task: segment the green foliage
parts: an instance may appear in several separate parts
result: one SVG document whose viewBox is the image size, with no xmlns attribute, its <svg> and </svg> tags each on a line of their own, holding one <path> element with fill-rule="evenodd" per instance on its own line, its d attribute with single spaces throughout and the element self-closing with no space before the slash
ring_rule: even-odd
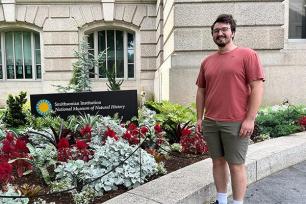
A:
<svg viewBox="0 0 306 204">
<path fill-rule="evenodd" d="M 11 204 L 25 204 L 29 203 L 29 199 L 27 198 L 2 198 L 0 197 L 0 203 Z M 7 186 L 8 188 L 6 192 L 4 192 L 0 190 L 0 196 L 17 196 L 21 196 L 21 194 L 15 190 L 13 186 L 9 185 Z"/>
<path fill-rule="evenodd" d="M 98 55 L 98 59 L 96 61 L 93 54 L 89 52 L 88 51 L 90 47 L 86 40 L 83 40 L 80 44 L 80 50 L 74 52 L 74 56 L 78 59 L 74 64 L 73 62 L 73 74 L 68 86 L 67 87 L 58 85 L 56 85 L 58 91 L 61 92 L 82 92 L 91 91 L 92 88 L 91 85 L 90 75 L 95 75 L 94 71 L 96 66 L 102 66 L 104 63 L 106 54 L 106 50 L 105 50 Z"/>
<path fill-rule="evenodd" d="M 120 86 L 121 86 L 124 80 L 123 79 L 121 80 L 116 81 L 116 74 L 114 70 L 114 67 L 112 70 L 108 70 L 106 73 L 108 81 L 108 83 L 106 83 L 106 84 L 109 89 L 107 90 L 112 91 L 120 90 Z"/>
<path fill-rule="evenodd" d="M 82 192 L 73 194 L 73 199 L 75 204 L 88 204 L 92 203 L 97 193 L 96 192 L 92 187 L 86 186 L 83 190 Z"/>
<path fill-rule="evenodd" d="M 105 174 L 106 175 L 89 185 L 98 193 L 102 193 L 105 191 L 116 190 L 118 185 L 123 185 L 128 188 L 136 187 L 145 181 L 147 177 L 155 174 L 157 170 L 157 165 L 153 157 L 145 151 L 141 149 L 137 150 L 128 160 L 123 163 L 123 165 L 118 167 L 113 171 L 107 174 L 106 173 L 115 167 L 135 151 L 135 147 L 129 145 L 125 142 L 120 140 L 115 142 L 112 138 L 108 138 L 104 146 L 98 145 L 91 146 L 95 152 L 94 156 L 88 163 L 81 160 L 70 160 L 66 163 L 64 163 L 56 168 L 55 171 L 57 174 L 56 178 L 60 180 L 64 178 L 69 178 L 74 186 L 79 182 L 86 183 Z M 140 171 L 140 160 L 139 153 L 141 150 L 141 174 Z"/>
<path fill-rule="evenodd" d="M 165 163 L 163 162 L 159 162 L 157 166 L 157 174 L 159 175 L 163 175 L 167 174 L 167 171 L 165 167 Z"/>
<path fill-rule="evenodd" d="M 35 147 L 29 143 L 28 142 L 27 146 L 29 150 L 31 157 L 32 155 L 33 162 L 32 162 L 34 166 L 38 171 L 44 180 L 46 184 L 50 184 L 51 181 L 54 176 L 49 174 L 51 173 L 48 170 L 50 167 L 54 169 L 56 164 L 57 158 L 57 154 L 56 149 L 54 146 L 47 143 L 43 143 L 38 146 Z"/>
<path fill-rule="evenodd" d="M 306 110 L 305 107 L 301 106 L 281 105 L 283 106 L 274 106 L 266 108 L 260 110 L 258 115 L 256 121 L 259 126 L 261 134 L 267 135 L 271 137 L 271 138 L 276 137 L 288 135 L 297 132 L 301 131 L 301 128 L 298 123 L 298 120 L 301 116 L 306 114 Z"/>
<path fill-rule="evenodd" d="M 171 151 L 178 152 L 182 152 L 182 148 L 181 144 L 177 143 L 173 143 L 170 147 Z"/>
<path fill-rule="evenodd" d="M 63 121 L 63 119 L 58 116 L 53 116 L 52 114 L 48 114 L 44 116 L 40 117 L 37 117 L 31 114 L 31 112 L 27 112 L 27 117 L 28 125 L 32 128 L 38 130 L 42 130 L 48 128 L 53 127 L 57 129 L 61 126 L 61 124 Z"/>
<path fill-rule="evenodd" d="M 154 115 L 154 117 L 157 121 L 161 122 L 163 128 L 166 132 L 166 136 L 169 140 L 169 144 L 175 143 L 179 143 L 181 134 L 181 130 L 187 126 L 195 124 L 196 120 L 196 113 L 194 108 L 190 106 L 187 107 L 179 104 L 175 104 L 168 101 L 165 101 L 158 103 L 159 102 L 149 101 L 145 103 L 145 106 L 152 110 L 153 110 L 158 114 Z"/>
<path fill-rule="evenodd" d="M 7 109 L 4 115 L 3 122 L 7 127 L 14 127 L 16 128 L 25 125 L 27 121 L 26 120 L 26 115 L 24 111 L 23 110 L 23 106 L 27 101 L 27 97 L 26 99 L 27 93 L 25 92 L 20 92 L 20 94 L 19 95 L 14 97 L 14 96 L 10 94 L 6 102 L 7 106 Z"/>
</svg>

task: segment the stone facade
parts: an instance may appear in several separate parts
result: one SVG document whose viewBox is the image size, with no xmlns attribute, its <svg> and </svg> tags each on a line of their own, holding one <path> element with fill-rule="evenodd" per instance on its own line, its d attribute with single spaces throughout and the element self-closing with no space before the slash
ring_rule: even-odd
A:
<svg viewBox="0 0 306 204">
<path fill-rule="evenodd" d="M 122 0 L 0 0 L 0 32 L 12 29 L 29 29 L 40 33 L 42 70 L 42 79 L 37 81 L 19 80 L 6 80 L 0 81 L 0 106 L 4 105 L 8 93 L 16 93 L 22 90 L 30 94 L 55 92 L 54 85 L 66 85 L 71 77 L 72 63 L 76 60 L 73 54 L 78 48 L 80 42 L 87 33 L 94 30 L 106 28 L 115 28 L 130 30 L 135 33 L 135 80 L 125 80 L 121 89 L 136 89 L 140 91 L 146 91 L 157 100 L 168 100 L 180 103 L 195 102 L 196 87 L 195 82 L 202 59 L 217 49 L 210 35 L 210 26 L 218 15 L 222 13 L 228 13 L 233 14 L 238 24 L 235 40 L 236 44 L 253 48 L 259 53 L 265 70 L 266 78 L 264 104 L 278 104 L 287 99 L 294 104 L 301 103 L 306 103 L 306 60 L 305 56 L 306 46 L 306 40 L 300 40 L 296 42 L 288 40 L 288 20 L 289 0 L 271 0 L 267 1 L 251 0 Z M 93 80 L 93 88 L 97 91 L 107 90 L 106 80 Z"/>
</svg>

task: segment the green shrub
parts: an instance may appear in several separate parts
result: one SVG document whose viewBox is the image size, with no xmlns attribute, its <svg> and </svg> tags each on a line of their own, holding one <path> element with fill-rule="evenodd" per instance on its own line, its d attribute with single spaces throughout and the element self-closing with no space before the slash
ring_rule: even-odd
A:
<svg viewBox="0 0 306 204">
<path fill-rule="evenodd" d="M 20 92 L 20 94 L 19 95 L 14 97 L 14 96 L 10 94 L 6 102 L 7 106 L 7 108 L 3 118 L 3 123 L 8 127 L 13 127 L 18 128 L 16 127 L 24 126 L 26 123 L 26 115 L 24 111 L 23 112 L 23 107 L 26 103 L 27 101 L 27 97 L 26 99 L 27 93 L 25 92 Z"/>
<path fill-rule="evenodd" d="M 166 132 L 166 136 L 168 139 L 170 144 L 177 143 L 179 143 L 181 134 L 181 130 L 186 127 L 194 125 L 196 121 L 196 112 L 194 108 L 190 106 L 187 107 L 179 104 L 175 104 L 168 101 L 159 102 L 149 101 L 145 103 L 145 106 L 152 110 L 153 110 L 157 113 L 154 117 L 156 120 L 162 123 L 162 127 Z"/>
<path fill-rule="evenodd" d="M 266 108 L 260 110 L 256 120 L 259 126 L 261 134 L 268 134 L 271 138 L 276 137 L 288 135 L 297 132 L 301 131 L 301 127 L 299 126 L 298 121 L 300 117 L 306 114 L 306 109 L 302 106 L 283 105 L 281 106 L 274 106 Z"/>
</svg>

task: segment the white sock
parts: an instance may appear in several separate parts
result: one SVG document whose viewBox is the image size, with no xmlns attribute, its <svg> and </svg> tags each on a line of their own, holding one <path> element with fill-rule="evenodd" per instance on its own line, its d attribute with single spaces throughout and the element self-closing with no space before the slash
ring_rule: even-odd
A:
<svg viewBox="0 0 306 204">
<path fill-rule="evenodd" d="M 233 204 L 243 204 L 243 201 L 241 201 L 233 200 Z"/>
<path fill-rule="evenodd" d="M 217 193 L 217 199 L 219 204 L 227 204 L 227 193 Z"/>
</svg>

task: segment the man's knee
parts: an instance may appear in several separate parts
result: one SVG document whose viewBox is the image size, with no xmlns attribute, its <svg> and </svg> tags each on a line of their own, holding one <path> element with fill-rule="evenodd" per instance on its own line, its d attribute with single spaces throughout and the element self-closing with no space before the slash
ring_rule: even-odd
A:
<svg viewBox="0 0 306 204">
<path fill-rule="evenodd" d="M 214 167 L 218 167 L 226 165 L 227 162 L 226 161 L 224 157 L 221 157 L 219 158 L 211 160 L 213 161 L 213 165 Z"/>
<path fill-rule="evenodd" d="M 229 164 L 229 167 L 230 171 L 232 174 L 236 173 L 240 173 L 245 171 L 245 164 Z"/>
</svg>

